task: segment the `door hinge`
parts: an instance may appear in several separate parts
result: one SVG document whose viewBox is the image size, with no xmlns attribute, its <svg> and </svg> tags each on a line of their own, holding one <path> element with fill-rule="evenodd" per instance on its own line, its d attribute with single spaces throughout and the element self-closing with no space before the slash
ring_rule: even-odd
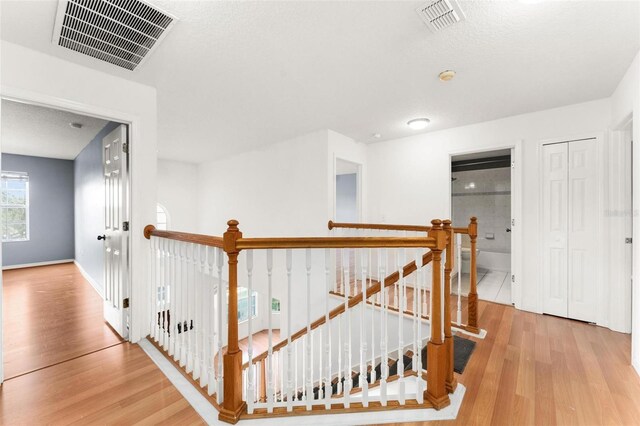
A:
<svg viewBox="0 0 640 426">
<path fill-rule="evenodd" d="M 122 145 L 122 149 L 123 153 L 124 153 L 128 154 L 129 152 L 129 144 L 127 143 L 123 143 Z"/>
<path fill-rule="evenodd" d="M 511 282 L 514 283 L 515 283 L 515 275 L 512 275 L 511 278 Z"/>
<path fill-rule="evenodd" d="M 515 225 L 515 219 L 512 219 L 511 222 L 511 226 L 514 227 Z"/>
<path fill-rule="evenodd" d="M 127 221 L 123 222 L 122 226 L 122 230 L 125 231 L 129 231 L 129 223 L 130 222 Z"/>
<path fill-rule="evenodd" d="M 129 303 L 129 298 L 125 298 L 124 300 L 123 298 L 123 308 L 129 308 L 130 302 Z"/>
<path fill-rule="evenodd" d="M 514 169 L 515 167 L 515 161 L 512 161 L 511 164 L 511 168 Z"/>
<path fill-rule="evenodd" d="M 632 244 L 632 237 L 628 237 L 626 238 L 625 239 L 625 244 Z"/>
</svg>

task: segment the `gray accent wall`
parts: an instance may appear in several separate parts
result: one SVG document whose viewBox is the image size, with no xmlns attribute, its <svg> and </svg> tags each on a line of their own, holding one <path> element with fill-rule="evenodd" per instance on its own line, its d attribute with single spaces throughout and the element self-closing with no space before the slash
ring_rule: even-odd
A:
<svg viewBox="0 0 640 426">
<path fill-rule="evenodd" d="M 30 237 L 28 241 L 2 243 L 2 267 L 35 263 L 74 259 L 74 161 L 66 160 L 9 154 L 2 154 L 2 169 L 6 171 L 26 172 L 29 176 L 29 221 Z"/>
<path fill-rule="evenodd" d="M 93 281 L 93 284 L 101 294 L 104 288 L 103 269 L 104 271 L 103 242 L 97 240 L 97 236 L 105 233 L 105 204 L 104 177 L 102 159 L 102 139 L 120 124 L 110 121 L 78 155 L 74 162 L 75 212 L 75 259 L 77 263 Z"/>
</svg>

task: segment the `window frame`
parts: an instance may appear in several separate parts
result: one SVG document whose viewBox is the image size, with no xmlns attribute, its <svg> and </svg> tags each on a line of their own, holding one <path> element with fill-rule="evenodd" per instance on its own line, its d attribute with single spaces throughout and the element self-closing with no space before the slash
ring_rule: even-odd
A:
<svg viewBox="0 0 640 426">
<path fill-rule="evenodd" d="M 159 230 L 169 230 L 170 228 L 170 215 L 167 208 L 162 204 L 160 203 L 155 203 L 157 204 L 156 213 L 156 228 Z M 162 210 L 162 212 L 165 216 L 166 221 L 164 222 L 165 227 L 164 229 L 160 227 L 160 222 L 158 222 L 158 210 Z"/>
<path fill-rule="evenodd" d="M 2 243 L 25 242 L 30 241 L 30 181 L 28 172 L 6 171 L 0 171 L 0 210 L 2 213 L 1 221 Z M 4 211 L 11 208 L 23 208 L 25 211 L 25 237 L 17 239 L 5 239 L 4 234 Z M 11 178 L 12 174 L 14 178 L 18 177 L 25 182 L 25 186 L 24 190 L 25 194 L 25 200 L 24 204 L 10 204 L 2 202 L 2 193 L 5 189 L 3 183 L 7 179 Z M 16 223 L 23 223 L 21 222 L 13 222 Z"/>
<path fill-rule="evenodd" d="M 240 301 L 245 299 L 249 300 L 248 289 L 247 287 L 238 286 L 237 290 L 238 296 L 238 315 L 240 312 Z M 252 293 L 254 298 L 255 298 L 254 302 L 255 314 L 251 316 L 251 319 L 256 319 L 259 315 L 259 311 L 258 307 L 259 303 L 259 297 L 258 292 L 254 290 Z M 241 324 L 247 322 L 250 314 L 248 312 L 247 318 L 243 320 L 238 319 L 238 323 Z M 227 308 L 228 310 L 229 298 L 229 292 L 227 288 Z M 243 292 L 247 293 L 247 296 L 243 297 L 239 296 Z M 247 310 L 249 306 L 247 303 Z"/>
</svg>

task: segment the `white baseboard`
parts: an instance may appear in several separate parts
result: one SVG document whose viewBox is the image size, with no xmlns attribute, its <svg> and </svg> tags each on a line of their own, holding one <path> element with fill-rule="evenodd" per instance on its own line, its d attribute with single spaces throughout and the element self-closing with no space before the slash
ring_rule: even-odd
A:
<svg viewBox="0 0 640 426">
<path fill-rule="evenodd" d="M 76 260 L 73 260 L 73 262 L 79 270 L 82 275 L 90 284 L 99 295 L 104 301 L 104 296 L 103 291 L 98 284 L 83 268 Z"/>
<path fill-rule="evenodd" d="M 64 260 L 59 260 L 43 262 L 39 262 L 26 264 L 3 266 L 1 270 L 8 270 L 26 268 L 42 266 L 53 265 L 57 264 L 70 263 L 74 262 L 74 259 L 62 259 Z"/>
</svg>

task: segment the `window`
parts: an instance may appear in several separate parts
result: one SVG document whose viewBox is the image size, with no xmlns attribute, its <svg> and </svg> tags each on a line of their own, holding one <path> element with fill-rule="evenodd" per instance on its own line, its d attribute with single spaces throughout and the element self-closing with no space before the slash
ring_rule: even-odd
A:
<svg viewBox="0 0 640 426">
<path fill-rule="evenodd" d="M 1 172 L 1 198 L 2 220 L 2 242 L 25 241 L 29 240 L 29 182 L 27 173 L 19 172 Z"/>
<path fill-rule="evenodd" d="M 156 229 L 161 230 L 167 230 L 169 225 L 169 216 L 168 212 L 166 208 L 160 204 L 157 204 L 157 212 Z"/>
<path fill-rule="evenodd" d="M 238 321 L 241 322 L 248 320 L 249 316 L 249 306 L 248 289 L 244 287 L 238 287 Z M 252 318 L 257 317 L 257 308 L 258 296 L 257 292 L 252 292 Z"/>
<path fill-rule="evenodd" d="M 280 313 L 280 300 L 278 299 L 272 298 L 271 307 L 273 313 Z"/>
</svg>

